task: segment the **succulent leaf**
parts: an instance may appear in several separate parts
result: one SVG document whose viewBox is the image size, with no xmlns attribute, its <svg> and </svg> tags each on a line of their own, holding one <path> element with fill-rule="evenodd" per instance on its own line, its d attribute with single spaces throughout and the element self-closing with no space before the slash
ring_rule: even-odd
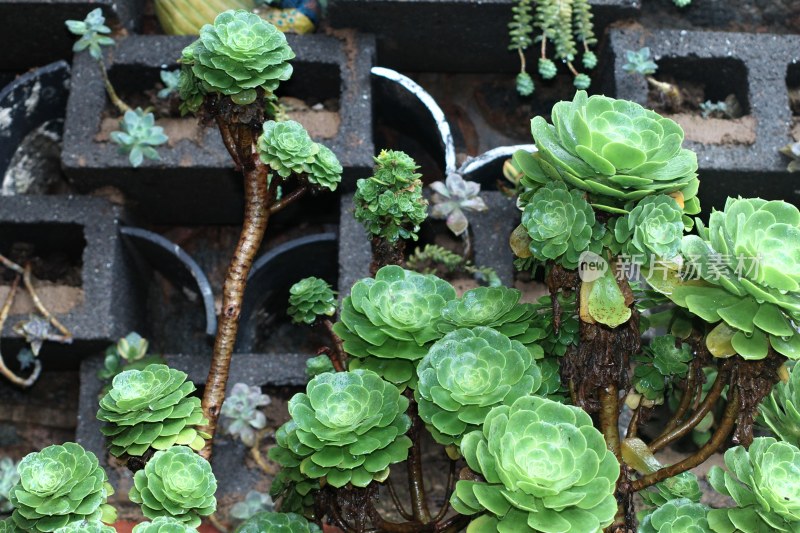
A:
<svg viewBox="0 0 800 533">
<path fill-rule="evenodd" d="M 150 521 L 146 521 L 134 526 L 132 533 L 198 533 L 196 529 L 185 524 L 185 523 L 170 516 L 160 516 Z"/>
<path fill-rule="evenodd" d="M 297 514 L 293 513 L 262 512 L 255 515 L 235 530 L 235 533 L 322 533 L 316 524 L 309 522 L 303 517 Z"/>
<path fill-rule="evenodd" d="M 19 481 L 18 464 L 8 457 L 3 457 L 0 461 L 0 514 L 4 514 L 9 513 L 14 509 L 9 499 L 11 490 Z"/>
<path fill-rule="evenodd" d="M 679 255 L 681 243 L 684 231 L 683 211 L 672 197 L 665 195 L 656 195 L 644 198 L 626 215 L 617 219 L 614 228 L 614 237 L 621 246 L 621 250 L 636 264 L 649 265 L 658 260 L 668 261 Z"/>
<path fill-rule="evenodd" d="M 140 166 L 145 159 L 160 160 L 158 153 L 153 147 L 162 145 L 167 142 L 168 138 L 161 126 L 156 126 L 153 113 L 146 113 L 140 108 L 133 110 L 126 111 L 120 123 L 121 131 L 110 132 L 109 139 L 119 146 L 118 151 L 122 154 L 128 154 L 131 165 L 135 168 Z"/>
<path fill-rule="evenodd" d="M 791 370 L 788 382 L 778 382 L 773 388 L 769 396 L 763 400 L 759 407 L 762 423 L 767 426 L 778 439 L 800 447 L 800 371 L 796 366 Z"/>
<path fill-rule="evenodd" d="M 226 433 L 239 438 L 246 446 L 251 447 L 256 444 L 256 431 L 266 427 L 267 419 L 265 413 L 258 408 L 271 404 L 270 396 L 262 393 L 258 386 L 249 386 L 244 383 L 235 383 L 222 406 L 221 413 L 223 417 L 223 427 Z"/>
<path fill-rule="evenodd" d="M 433 206 L 431 212 L 431 216 L 436 219 L 445 219 L 448 227 L 456 236 L 462 235 L 468 228 L 469 223 L 464 211 L 473 211 L 480 212 L 489 210 L 480 195 L 480 183 L 466 181 L 459 173 L 450 173 L 444 182 L 439 181 L 433 182 L 430 186 L 434 192 L 431 199 Z"/>
<path fill-rule="evenodd" d="M 707 517 L 709 509 L 705 505 L 693 502 L 688 499 L 675 499 L 667 502 L 645 518 L 642 523 L 639 530 L 640 533 L 712 533 Z"/>
<path fill-rule="evenodd" d="M 88 48 L 91 56 L 97 60 L 101 60 L 101 47 L 113 45 L 114 40 L 106 35 L 111 33 L 111 29 L 105 25 L 105 19 L 100 8 L 96 8 L 88 13 L 84 21 L 68 20 L 65 23 L 70 32 L 81 37 L 73 45 L 73 52 L 79 52 Z"/>
<path fill-rule="evenodd" d="M 290 120 L 279 122 L 269 120 L 263 124 L 263 132 L 258 141 L 258 147 L 260 159 L 283 178 L 289 177 L 293 173 L 298 174 L 311 173 L 311 164 L 315 161 L 321 146 L 313 141 L 303 126 L 297 122 Z"/>
<path fill-rule="evenodd" d="M 307 277 L 291 286 L 290 292 L 288 313 L 294 323 L 314 324 L 318 316 L 334 316 L 336 309 L 336 300 L 335 293 L 325 280 L 314 277 Z"/>
</svg>

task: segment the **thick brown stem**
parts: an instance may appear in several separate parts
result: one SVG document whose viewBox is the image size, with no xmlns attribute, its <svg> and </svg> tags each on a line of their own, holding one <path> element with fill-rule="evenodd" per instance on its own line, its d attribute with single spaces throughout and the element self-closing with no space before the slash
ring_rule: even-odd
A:
<svg viewBox="0 0 800 533">
<path fill-rule="evenodd" d="M 422 422 L 417 413 L 417 406 L 412 394 L 408 391 L 407 395 L 410 401 L 408 413 L 412 421 L 412 425 L 409 431 L 408 435 L 411 439 L 413 444 L 409 451 L 409 455 L 406 463 L 407 465 L 409 489 L 411 500 L 412 514 L 415 520 L 421 523 L 426 524 L 431 521 L 424 484 L 422 469 L 421 444 L 421 438 Z"/>
<path fill-rule="evenodd" d="M 598 393 L 600 402 L 600 408 L 599 417 L 601 429 L 605 439 L 608 449 L 614 453 L 617 459 L 621 461 L 621 453 L 619 431 L 618 427 L 619 421 L 619 409 L 618 390 L 616 384 L 610 384 L 604 388 L 601 388 Z"/>
<path fill-rule="evenodd" d="M 347 367 L 347 356 L 344 350 L 342 340 L 333 330 L 333 324 L 328 318 L 320 320 L 330 335 L 333 346 L 327 353 L 334 367 L 337 372 L 345 371 Z"/>
<path fill-rule="evenodd" d="M 720 369 L 716 379 L 712 387 L 699 407 L 689 418 L 669 432 L 660 436 L 648 446 L 653 453 L 686 435 L 703 420 L 707 414 L 711 411 L 721 396 L 723 390 L 728 380 L 729 373 L 728 369 L 730 364 L 727 360 Z"/>
<path fill-rule="evenodd" d="M 384 266 L 389 265 L 399 265 L 403 266 L 405 263 L 405 259 L 404 255 L 406 243 L 402 240 L 392 243 L 381 237 L 375 236 L 371 240 L 372 248 L 372 262 L 370 266 L 370 273 L 374 276 L 377 271 Z"/>
<path fill-rule="evenodd" d="M 697 390 L 697 383 L 696 376 L 695 361 L 692 361 L 692 366 L 685 382 L 684 392 L 678 407 L 665 426 L 659 438 L 667 434 L 674 429 L 687 413 L 696 394 L 702 392 Z"/>
<path fill-rule="evenodd" d="M 246 281 L 256 254 L 261 244 L 269 220 L 269 207 L 272 203 L 273 187 L 267 187 L 267 167 L 262 164 L 255 152 L 255 137 L 248 126 L 239 126 L 235 136 L 238 140 L 237 152 L 244 165 L 245 210 L 242 231 L 227 273 L 223 288 L 223 300 L 211 364 L 202 403 L 204 413 L 209 423 L 201 429 L 211 436 L 201 452 L 202 456 L 209 460 L 212 450 L 212 443 L 220 410 L 224 400 L 230 362 L 237 334 L 239 318 Z"/>
<path fill-rule="evenodd" d="M 662 468 L 631 483 L 631 491 L 636 492 L 642 490 L 659 482 L 694 468 L 708 459 L 727 439 L 733 429 L 739 408 L 739 392 L 737 388 L 729 396 L 727 406 L 716 430 L 709 441 L 699 450 L 694 454 L 676 464 Z"/>
</svg>

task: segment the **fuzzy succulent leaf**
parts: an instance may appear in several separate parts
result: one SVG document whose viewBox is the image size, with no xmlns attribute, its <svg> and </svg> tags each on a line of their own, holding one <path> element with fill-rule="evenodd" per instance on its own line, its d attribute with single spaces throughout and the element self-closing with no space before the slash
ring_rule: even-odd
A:
<svg viewBox="0 0 800 533">
<path fill-rule="evenodd" d="M 540 262 L 552 260 L 569 269 L 577 268 L 580 254 L 590 248 L 593 236 L 600 232 L 600 227 L 596 222 L 594 212 L 579 190 L 568 190 L 564 184 L 559 182 L 551 182 L 536 191 L 522 213 L 522 224 L 525 228 L 530 239 L 529 249 L 533 257 Z"/>
<path fill-rule="evenodd" d="M 432 204 L 431 217 L 438 219 L 445 219 L 448 227 L 456 236 L 460 236 L 468 229 L 469 223 L 464 211 L 482 212 L 489 209 L 480 196 L 480 183 L 467 181 L 458 173 L 450 173 L 444 182 L 438 181 L 429 184 L 434 192 L 431 199 Z"/>
<path fill-rule="evenodd" d="M 671 260 L 678 256 L 684 231 L 683 211 L 674 198 L 664 195 L 657 195 L 644 198 L 626 215 L 617 219 L 614 228 L 614 237 L 621 246 L 621 250 L 636 264 L 649 265 L 658 260 Z"/>
<path fill-rule="evenodd" d="M 68 20 L 65 23 L 70 32 L 81 37 L 74 43 L 72 51 L 79 52 L 88 48 L 91 56 L 97 60 L 101 60 L 101 46 L 107 46 L 114 45 L 114 40 L 106 35 L 111 33 L 111 29 L 105 25 L 105 19 L 100 8 L 96 8 L 88 13 L 84 21 Z"/>
<path fill-rule="evenodd" d="M 20 480 L 10 493 L 10 501 L 15 508 L 11 518 L 19 529 L 31 533 L 52 532 L 72 522 L 84 520 L 99 520 L 104 516 L 107 497 L 114 493 L 94 454 L 83 449 L 80 445 L 68 442 L 63 445 L 53 445 L 28 455 L 20 462 L 18 469 Z"/>
<path fill-rule="evenodd" d="M 270 120 L 263 124 L 263 132 L 258 141 L 258 148 L 260 159 L 283 178 L 287 178 L 293 173 L 297 174 L 310 173 L 312 164 L 315 160 L 321 146 L 312 141 L 304 127 L 296 121 L 289 120 L 281 122 Z"/>
<path fill-rule="evenodd" d="M 790 443 L 800 448 L 800 370 L 795 366 L 790 372 L 790 376 L 788 382 L 779 382 L 773 388 L 769 396 L 763 400 L 759 407 L 762 423 L 768 427 L 776 437 L 782 441 Z M 0 498 L 2 491 L 0 489 Z"/>
<path fill-rule="evenodd" d="M 110 140 L 119 146 L 118 151 L 122 154 L 128 154 L 130 163 L 134 167 L 139 167 L 145 159 L 159 160 L 160 156 L 154 147 L 159 146 L 167 142 L 168 138 L 162 127 L 155 125 L 155 116 L 151 112 L 146 113 L 140 108 L 126 111 L 119 123 L 122 130 L 111 132 L 109 136 Z"/>
<path fill-rule="evenodd" d="M 150 521 L 146 521 L 134 526 L 132 533 L 197 533 L 197 529 L 189 526 L 183 522 L 170 516 L 160 516 Z"/>
<path fill-rule="evenodd" d="M 263 512 L 270 512 L 274 511 L 274 503 L 272 497 L 268 494 L 250 490 L 243 501 L 238 502 L 231 507 L 230 511 L 230 515 L 234 518 L 241 520 L 247 520 L 257 514 Z"/>
<path fill-rule="evenodd" d="M 97 417 L 108 424 L 100 429 L 111 441 L 110 453 L 118 457 L 122 455 L 141 456 L 150 448 L 163 450 L 175 445 L 188 445 L 197 450 L 202 449 L 206 435 L 195 428 L 206 423 L 199 398 L 189 396 L 196 389 L 184 373 L 161 364 L 150 364 L 142 370 L 133 369 L 121 372 L 114 377 L 111 390 L 101 399 Z"/>
<path fill-rule="evenodd" d="M 18 464 L 8 457 L 3 457 L 0 461 L 0 514 L 4 514 L 9 513 L 13 510 L 13 506 L 9 500 L 9 496 L 12 489 L 19 481 Z"/>
<path fill-rule="evenodd" d="M 462 328 L 451 332 L 435 343 L 417 368 L 419 380 L 415 394 L 420 416 L 437 442 L 444 445 L 458 444 L 466 433 L 480 429 L 488 412 L 497 405 L 510 405 L 518 398 L 536 393 L 541 383 L 542 374 L 529 350 L 520 343 L 491 328 L 479 326 L 470 329 Z"/>
<path fill-rule="evenodd" d="M 727 472 L 717 466 L 712 467 L 708 475 L 708 481 L 718 493 L 732 497 L 738 506 L 732 508 L 712 509 L 707 516 L 712 530 L 718 533 L 757 533 L 769 531 L 797 531 L 800 525 L 800 449 L 790 443 L 780 442 L 770 437 L 759 437 L 754 439 L 749 449 L 739 446 L 729 449 L 724 455 Z"/>
<path fill-rule="evenodd" d="M 307 277 L 291 286 L 290 292 L 288 313 L 294 323 L 314 324 L 318 316 L 333 316 L 336 311 L 336 300 L 335 293 L 325 280 L 315 277 Z"/>
<path fill-rule="evenodd" d="M 81 520 L 79 521 L 71 522 L 65 526 L 56 530 L 54 533 L 116 533 L 116 531 L 113 527 L 109 526 L 98 520 Z"/>
<path fill-rule="evenodd" d="M 800 320 L 800 244 L 800 210 L 787 202 L 758 199 L 729 198 L 723 211 L 715 211 L 710 216 L 708 226 L 698 225 L 698 235 L 684 236 L 681 247 L 685 265 L 702 279 L 675 283 L 667 295 L 677 304 L 709 323 L 718 325 L 707 335 L 706 344 L 714 356 L 728 356 L 737 353 L 746 359 L 762 359 L 767 356 L 769 346 L 791 359 L 800 359 L 800 335 L 792 325 Z"/>
<path fill-rule="evenodd" d="M 294 513 L 263 512 L 254 516 L 235 530 L 235 533 L 322 533 L 317 525 Z"/>
<path fill-rule="evenodd" d="M 379 269 L 374 278 L 365 278 L 355 283 L 349 296 L 342 301 L 340 321 L 334 324 L 334 331 L 343 341 L 344 350 L 353 357 L 350 361 L 350 368 L 366 368 L 375 371 L 385 379 L 402 386 L 413 383 L 416 379 L 415 364 L 426 355 L 430 346 L 443 335 L 438 328 L 443 310 L 449 301 L 454 300 L 456 296 L 455 289 L 447 282 L 435 276 L 416 273 L 393 264 Z"/>
<path fill-rule="evenodd" d="M 418 167 L 413 159 L 401 151 L 384 150 L 375 158 L 376 164 L 373 177 L 358 180 L 354 199 L 355 207 L 354 216 L 367 230 L 372 235 L 376 235 L 390 242 L 396 242 L 400 239 L 408 239 L 417 240 L 418 236 L 419 226 L 427 217 L 427 202 L 423 196 L 423 185 L 420 179 L 421 175 L 415 172 Z"/>
<path fill-rule="evenodd" d="M 695 215 L 700 209 L 696 196 L 699 183 L 697 177 L 697 158 L 694 153 L 680 147 L 685 136 L 679 124 L 633 102 L 596 95 L 588 97 L 585 91 L 578 91 L 573 101 L 563 101 L 554 105 L 552 112 L 552 126 L 541 116 L 532 119 L 531 130 L 539 153 L 524 159 L 522 169 L 528 177 L 527 184 L 540 186 L 550 181 L 562 181 L 589 194 L 589 201 L 595 208 L 620 213 L 626 204 L 653 194 L 669 194 L 680 191 L 684 200 L 684 212 Z"/>
<path fill-rule="evenodd" d="M 134 486 L 130 489 L 129 497 L 132 502 L 140 504 L 144 516 L 150 519 L 155 519 L 161 516 L 170 516 L 192 527 L 200 526 L 201 517 L 210 516 L 216 509 L 216 499 L 214 495 L 217 488 L 217 482 L 209 463 L 187 446 L 174 446 L 168 449 L 156 452 L 143 469 L 136 472 L 134 476 Z"/>
<path fill-rule="evenodd" d="M 270 457 L 281 465 L 291 468 L 299 465 L 300 473 L 311 479 L 324 478 L 327 483 L 335 487 L 341 487 L 349 483 L 359 487 L 365 487 L 374 480 L 383 481 L 389 474 L 389 465 L 404 461 L 407 457 L 411 441 L 405 434 L 410 426 L 410 418 L 404 413 L 408 407 L 408 399 L 400 394 L 398 388 L 368 369 L 346 372 L 328 373 L 317 376 L 309 382 L 306 393 L 298 393 L 289 401 L 289 410 L 292 420 L 283 426 L 283 434 L 276 448 L 270 451 Z"/>
<path fill-rule="evenodd" d="M 622 66 L 623 70 L 629 73 L 635 73 L 644 76 L 655 74 L 658 68 L 657 64 L 651 59 L 650 55 L 651 53 L 649 47 L 644 47 L 637 51 L 629 50 L 625 51 L 626 60 L 627 62 Z"/>
<path fill-rule="evenodd" d="M 196 98 L 197 94 L 220 94 L 230 96 L 236 104 L 245 105 L 254 102 L 258 95 L 257 89 L 271 92 L 278 88 L 279 83 L 290 78 L 293 70 L 288 61 L 294 58 L 295 54 L 288 45 L 284 34 L 256 14 L 243 10 L 228 10 L 218 15 L 213 24 L 206 24 L 200 30 L 200 38 L 183 51 L 181 62 L 184 66 L 181 71 L 181 96 L 189 110 L 196 111 L 202 101 Z"/>
<path fill-rule="evenodd" d="M 463 436 L 460 449 L 470 469 L 483 476 L 484 481 L 458 481 L 450 503 L 458 513 L 469 515 L 486 512 L 484 516 L 472 521 L 469 531 L 523 531 L 542 532 L 565 531 L 598 531 L 612 523 L 617 508 L 614 493 L 619 472 L 619 464 L 613 453 L 607 449 L 602 434 L 594 427 L 588 414 L 581 409 L 534 396 L 526 396 L 517 400 L 510 406 L 499 406 L 492 409 L 486 418 L 482 431 L 475 431 Z"/>
<path fill-rule="evenodd" d="M 262 393 L 259 386 L 249 386 L 244 383 L 236 383 L 232 388 L 222 407 L 221 412 L 223 416 L 223 427 L 226 433 L 239 438 L 248 447 L 254 446 L 256 442 L 256 431 L 266 427 L 267 418 L 260 408 L 270 404 L 271 400 L 269 396 Z"/>
<path fill-rule="evenodd" d="M 709 508 L 702 504 L 693 502 L 687 499 L 676 499 L 667 502 L 645 518 L 640 527 L 639 533 L 712 533 L 707 517 Z"/>
</svg>

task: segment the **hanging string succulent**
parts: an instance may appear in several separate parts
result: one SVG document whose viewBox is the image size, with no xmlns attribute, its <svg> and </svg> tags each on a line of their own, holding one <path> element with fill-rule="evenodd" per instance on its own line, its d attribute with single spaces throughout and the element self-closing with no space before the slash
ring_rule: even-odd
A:
<svg viewBox="0 0 800 533">
<path fill-rule="evenodd" d="M 578 71 L 573 63 L 581 50 L 583 67 L 590 70 L 597 65 L 597 56 L 588 48 L 597 42 L 593 29 L 591 7 L 588 0 L 541 0 L 537 3 L 535 16 L 532 15 L 532 0 L 516 0 L 512 10 L 513 16 L 509 26 L 510 45 L 509 50 L 518 52 L 521 64 L 521 70 L 517 77 L 517 92 L 526 97 L 534 92 L 534 83 L 526 67 L 525 51 L 534 41 L 542 43 L 538 66 L 538 70 L 543 79 L 549 80 L 556 76 L 557 70 L 554 59 L 564 62 L 574 77 L 573 83 L 577 89 L 587 89 L 591 83 L 591 77 Z M 553 43 L 554 57 L 548 57 L 548 41 Z M 540 34 L 535 38 L 532 37 L 536 29 Z"/>
</svg>

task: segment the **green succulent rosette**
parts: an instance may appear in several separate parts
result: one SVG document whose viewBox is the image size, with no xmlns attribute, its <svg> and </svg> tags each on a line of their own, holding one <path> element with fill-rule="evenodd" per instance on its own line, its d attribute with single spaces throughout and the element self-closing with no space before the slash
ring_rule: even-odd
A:
<svg viewBox="0 0 800 533">
<path fill-rule="evenodd" d="M 329 317 L 334 315 L 336 310 L 336 299 L 335 294 L 331 287 L 325 280 L 315 277 L 308 277 L 294 284 L 290 289 L 288 313 L 294 323 L 300 323 L 313 324 L 320 315 Z"/>
<path fill-rule="evenodd" d="M 168 449 L 156 452 L 143 469 L 136 472 L 134 476 L 134 485 L 129 492 L 129 498 L 132 502 L 140 504 L 144 516 L 150 519 L 167 516 L 177 519 L 190 527 L 196 527 L 200 525 L 202 517 L 211 515 L 216 509 L 216 499 L 214 495 L 217 488 L 217 482 L 209 463 L 187 446 L 174 446 Z"/>
<path fill-rule="evenodd" d="M 460 449 L 470 469 L 481 475 L 486 481 L 459 480 L 450 502 L 458 513 L 469 515 L 486 512 L 471 522 L 468 529 L 472 533 L 494 533 L 500 531 L 551 533 L 557 531 L 596 532 L 612 523 L 617 509 L 614 493 L 620 469 L 617 459 L 607 448 L 602 434 L 594 427 L 588 414 L 579 408 L 534 396 L 517 399 L 511 406 L 498 406 L 491 410 L 484 423 L 482 431 L 475 431 L 463 436 Z"/>
<path fill-rule="evenodd" d="M 713 211 L 707 227 L 698 222 L 697 235 L 684 237 L 681 245 L 686 281 L 674 280 L 659 287 L 672 301 L 709 323 L 717 325 L 705 339 L 712 356 L 723 357 L 739 354 L 746 359 L 763 359 L 771 348 L 791 359 L 800 359 L 800 335 L 795 326 L 800 320 L 800 210 L 787 202 L 757 199 L 729 198 L 723 211 Z M 659 289 L 657 278 L 654 287 Z"/>
<path fill-rule="evenodd" d="M 800 531 L 800 449 L 790 443 L 780 442 L 770 437 L 754 438 L 749 450 L 740 445 L 725 452 L 726 471 L 716 465 L 711 468 L 707 480 L 718 493 L 732 497 L 737 507 L 709 510 L 708 521 L 712 530 L 717 533 L 757 533 L 777 531 L 793 532 Z"/>
<path fill-rule="evenodd" d="M 632 201 L 637 201 L 649 195 L 680 193 L 686 214 L 695 214 L 699 212 L 697 168 L 697 157 L 692 151 L 681 148 L 685 133 L 677 123 L 635 103 L 599 95 L 588 97 L 586 91 L 578 90 L 572 102 L 564 101 L 555 104 L 551 113 L 553 124 L 548 124 L 543 117 L 535 117 L 531 122 L 531 129 L 538 151 L 536 156 L 520 151 L 515 156 L 515 161 L 524 173 L 521 183 L 527 189 L 536 189 L 552 181 L 563 181 L 571 187 L 587 192 L 590 202 L 595 208 L 621 214 L 625 213 L 624 205 Z"/>
<path fill-rule="evenodd" d="M 666 502 L 666 503 L 644 519 L 639 529 L 639 533 L 712 533 L 707 517 L 708 507 L 702 504 L 693 502 L 687 499 L 677 499 Z"/>
<path fill-rule="evenodd" d="M 218 14 L 213 24 L 206 24 L 200 30 L 199 39 L 184 49 L 181 60 L 182 66 L 179 91 L 187 109 L 196 111 L 202 101 L 197 95 L 220 94 L 229 96 L 236 104 L 245 105 L 254 102 L 258 95 L 257 89 L 272 92 L 278 87 L 279 83 L 290 78 L 293 70 L 288 61 L 294 58 L 295 54 L 288 45 L 284 34 L 257 15 L 244 10 L 229 10 Z"/>
<path fill-rule="evenodd" d="M 0 521 L 0 533 L 24 533 L 23 530 L 19 529 L 10 517 Z"/>
<path fill-rule="evenodd" d="M 235 530 L 235 533 L 322 533 L 317 525 L 294 513 L 262 512 L 253 516 Z"/>
<path fill-rule="evenodd" d="M 444 445 L 459 444 L 464 434 L 480 429 L 487 415 L 492 408 L 499 405 L 510 405 L 519 398 L 535 393 L 542 382 L 542 374 L 529 350 L 517 341 L 510 340 L 506 335 L 487 327 L 478 326 L 471 329 L 462 328 L 451 332 L 435 343 L 417 367 L 419 380 L 415 395 L 420 416 L 437 442 Z"/>
<path fill-rule="evenodd" d="M 375 371 L 385 379 L 400 386 L 413 385 L 416 378 L 415 366 L 427 353 L 430 346 L 443 335 L 438 328 L 443 310 L 449 301 L 456 298 L 455 289 L 447 282 L 433 275 L 421 274 L 390 264 L 380 269 L 373 278 L 361 279 L 353 285 L 350 295 L 343 300 L 340 315 L 340 321 L 334 324 L 334 331 L 343 341 L 344 350 L 353 357 L 350 361 L 350 369 L 363 368 Z"/>
<path fill-rule="evenodd" d="M 522 225 L 525 229 L 530 240 L 528 247 L 533 258 L 541 262 L 552 260 L 569 269 L 577 268 L 580 256 L 584 251 L 589 250 L 599 253 L 598 241 L 604 233 L 604 227 L 596 222 L 594 211 L 579 189 L 568 190 L 566 184 L 559 182 L 550 182 L 537 190 L 530 199 L 522 214 Z"/>
<path fill-rule="evenodd" d="M 416 173 L 418 166 L 412 158 L 402 151 L 384 150 L 375 159 L 376 164 L 373 177 L 358 180 L 354 201 L 355 208 L 354 216 L 367 230 L 370 234 L 383 238 L 390 242 L 396 242 L 401 239 L 418 240 L 419 225 L 426 219 L 428 202 L 423 196 L 423 184 L 420 179 L 421 174 Z"/>
<path fill-rule="evenodd" d="M 298 424 L 291 420 L 277 430 L 275 436 L 277 445 L 269 450 L 269 458 L 281 465 L 281 469 L 273 480 L 269 494 L 275 499 L 281 498 L 281 508 L 282 512 L 303 513 L 313 508 L 315 494 L 321 487 L 319 479 L 312 479 L 304 475 L 300 469 L 302 461 L 309 450 L 301 445 L 296 433 Z M 297 454 L 292 450 L 298 450 Z"/>
<path fill-rule="evenodd" d="M 98 520 L 79 520 L 81 521 L 72 522 L 63 527 L 56 530 L 55 533 L 116 533 L 116 530 L 112 527 L 105 524 Z"/>
<path fill-rule="evenodd" d="M 759 421 L 770 429 L 775 436 L 781 440 L 800 447 L 800 372 L 796 366 L 791 370 L 788 382 L 778 382 L 773 388 L 769 396 L 759 405 L 760 417 Z"/>
<path fill-rule="evenodd" d="M 697 476 L 691 472 L 684 472 L 658 483 L 653 487 L 639 493 L 646 504 L 658 508 L 663 506 L 668 502 L 672 500 L 686 500 L 693 503 L 699 503 L 701 499 L 702 495 Z"/>
<path fill-rule="evenodd" d="M 401 395 L 398 388 L 368 370 L 321 374 L 310 381 L 306 393 L 297 394 L 289 401 L 289 412 L 292 418 L 277 446 L 270 451 L 270 457 L 283 466 L 294 467 L 298 459 L 300 472 L 308 478 L 317 479 L 322 478 L 333 487 L 341 487 L 349 483 L 359 487 L 365 487 L 374 480 L 384 481 L 389 473 L 389 465 L 404 461 L 407 457 L 411 441 L 405 434 L 410 427 L 410 418 L 404 413 L 408 407 L 408 399 Z M 280 442 L 285 439 L 286 449 Z"/>
<path fill-rule="evenodd" d="M 258 148 L 260 159 L 283 178 L 289 177 L 293 173 L 298 174 L 311 173 L 311 164 L 315 161 L 321 146 L 312 141 L 304 127 L 296 121 L 289 120 L 280 122 L 269 120 L 263 124 L 263 132 L 258 141 Z"/>
<path fill-rule="evenodd" d="M 149 522 L 143 522 L 133 527 L 132 533 L 197 533 L 197 529 L 189 526 L 183 522 L 170 516 L 160 516 Z"/>
<path fill-rule="evenodd" d="M 16 527 L 24 531 L 33 533 L 54 531 L 76 521 L 109 519 L 115 515 L 113 509 L 106 505 L 107 498 L 114 493 L 105 473 L 99 465 L 97 457 L 77 444 L 69 442 L 62 445 L 53 445 L 28 455 L 20 462 L 18 469 L 20 480 L 10 493 L 10 500 L 15 508 L 11 517 Z"/>
<path fill-rule="evenodd" d="M 197 426 L 207 423 L 202 411 L 200 398 L 190 396 L 196 389 L 184 373 L 162 364 L 150 364 L 142 370 L 127 370 L 115 375 L 111 389 L 100 401 L 97 418 L 108 424 L 100 430 L 111 442 L 110 452 L 118 457 L 124 454 L 141 457 L 148 449 L 163 450 L 175 445 L 187 445 L 198 451 L 203 448 L 207 435 L 197 430 Z"/>
<path fill-rule="evenodd" d="M 685 224 L 683 211 L 673 197 L 661 194 L 644 198 L 626 215 L 617 219 L 614 225 L 614 236 L 622 251 L 634 264 L 649 265 L 658 260 L 669 261 L 679 255 Z"/>
<path fill-rule="evenodd" d="M 319 149 L 314 159 L 310 165 L 310 172 L 308 175 L 308 181 L 321 187 L 325 187 L 332 191 L 336 190 L 341 180 L 341 176 L 343 168 L 335 154 L 330 149 L 325 146 L 320 144 Z"/>
<path fill-rule="evenodd" d="M 538 311 L 535 305 L 518 303 L 522 295 L 519 290 L 501 286 L 497 287 L 480 287 L 466 291 L 462 296 L 447 303 L 441 313 L 442 319 L 438 326 L 439 332 L 448 333 L 456 329 L 483 326 L 491 328 L 516 341 L 520 342 L 528 348 L 535 359 L 544 357 L 543 349 L 535 342 L 545 336 L 543 328 L 534 326 L 532 320 Z"/>
</svg>

